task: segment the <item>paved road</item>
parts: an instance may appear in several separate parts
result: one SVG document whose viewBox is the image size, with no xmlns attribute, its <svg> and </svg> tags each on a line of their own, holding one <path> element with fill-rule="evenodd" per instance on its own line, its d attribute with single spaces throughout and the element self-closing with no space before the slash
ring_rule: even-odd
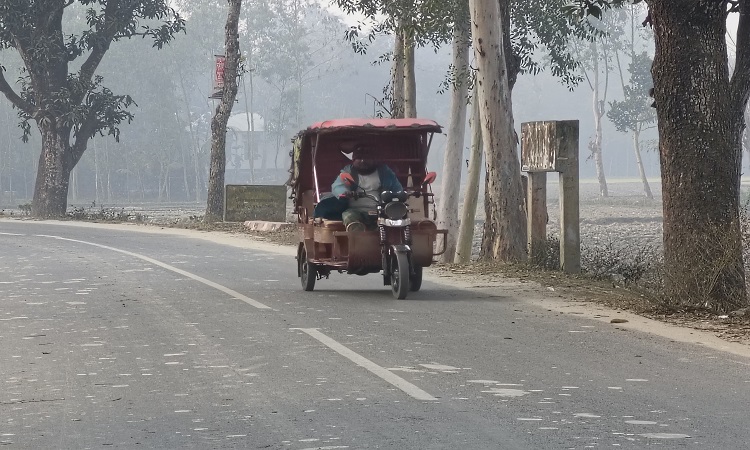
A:
<svg viewBox="0 0 750 450">
<path fill-rule="evenodd" d="M 750 357 L 644 333 L 545 306 L 544 293 L 516 296 L 496 287 L 468 289 L 433 277 L 426 279 L 423 290 L 402 301 L 395 300 L 376 274 L 363 277 L 334 274 L 307 294 L 299 289 L 293 249 L 255 243 L 248 238 L 154 228 L 0 220 L 0 445 L 21 449 L 145 448 L 194 449 L 498 449 L 645 448 L 741 449 L 750 441 L 747 412 L 750 401 Z"/>
</svg>

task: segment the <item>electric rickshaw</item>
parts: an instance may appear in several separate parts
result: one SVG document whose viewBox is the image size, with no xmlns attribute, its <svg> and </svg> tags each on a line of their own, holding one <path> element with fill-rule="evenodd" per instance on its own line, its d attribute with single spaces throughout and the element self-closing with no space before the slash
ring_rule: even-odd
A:
<svg viewBox="0 0 750 450">
<path fill-rule="evenodd" d="M 305 291 L 312 291 L 317 281 L 328 277 L 333 271 L 357 275 L 382 273 L 384 285 L 390 286 L 395 298 L 404 299 L 410 291 L 418 291 L 422 284 L 423 268 L 432 265 L 433 257 L 443 253 L 446 248 L 435 249 L 438 234 L 446 235 L 447 231 L 436 227 L 434 199 L 430 184 L 435 180 L 435 173 L 427 171 L 427 157 L 434 133 L 439 133 L 442 129 L 434 120 L 416 119 L 337 119 L 316 123 L 301 131 L 293 138 L 292 162 L 289 184 L 299 231 L 297 258 L 298 276 Z M 377 199 L 377 206 L 368 214 L 377 216 L 376 229 L 361 231 L 346 231 L 341 215 L 347 206 L 347 199 L 336 197 L 330 193 L 333 181 L 339 176 L 357 195 L 366 196 L 349 174 L 342 173 L 341 169 L 351 162 L 350 155 L 356 145 L 365 145 L 374 150 L 377 161 L 391 167 L 403 188 L 402 192 L 383 191 Z"/>
</svg>

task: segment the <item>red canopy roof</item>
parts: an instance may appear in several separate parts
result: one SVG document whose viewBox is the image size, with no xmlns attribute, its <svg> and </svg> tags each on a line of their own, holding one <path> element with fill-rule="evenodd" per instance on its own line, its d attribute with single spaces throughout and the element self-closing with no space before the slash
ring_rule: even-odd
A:
<svg viewBox="0 0 750 450">
<path fill-rule="evenodd" d="M 319 122 L 308 127 L 306 131 L 323 130 L 330 130 L 342 128 L 360 128 L 407 129 L 419 128 L 437 132 L 441 132 L 441 127 L 434 120 L 416 118 L 394 119 L 378 119 L 356 118 L 348 118 L 346 119 L 336 119 Z"/>
</svg>

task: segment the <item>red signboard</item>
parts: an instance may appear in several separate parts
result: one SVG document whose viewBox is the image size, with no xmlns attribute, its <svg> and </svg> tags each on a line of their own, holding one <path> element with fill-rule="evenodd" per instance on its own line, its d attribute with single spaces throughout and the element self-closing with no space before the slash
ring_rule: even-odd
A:
<svg viewBox="0 0 750 450">
<path fill-rule="evenodd" d="M 213 87 L 212 94 L 210 98 L 221 98 L 223 93 L 224 83 L 225 57 L 224 55 L 215 55 L 215 68 L 213 80 Z"/>
</svg>

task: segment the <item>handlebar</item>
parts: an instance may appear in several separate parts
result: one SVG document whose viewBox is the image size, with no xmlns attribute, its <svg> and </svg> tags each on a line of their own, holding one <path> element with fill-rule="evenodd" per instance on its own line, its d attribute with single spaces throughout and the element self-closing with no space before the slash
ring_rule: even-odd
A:
<svg viewBox="0 0 750 450">
<path fill-rule="evenodd" d="M 369 198 L 377 202 L 382 201 L 379 198 L 362 190 L 354 190 L 348 191 L 349 195 L 346 197 L 353 199 L 365 198 Z M 404 189 L 403 191 L 399 191 L 405 193 L 407 197 L 414 197 L 419 198 L 424 193 L 420 190 L 415 189 Z"/>
</svg>

